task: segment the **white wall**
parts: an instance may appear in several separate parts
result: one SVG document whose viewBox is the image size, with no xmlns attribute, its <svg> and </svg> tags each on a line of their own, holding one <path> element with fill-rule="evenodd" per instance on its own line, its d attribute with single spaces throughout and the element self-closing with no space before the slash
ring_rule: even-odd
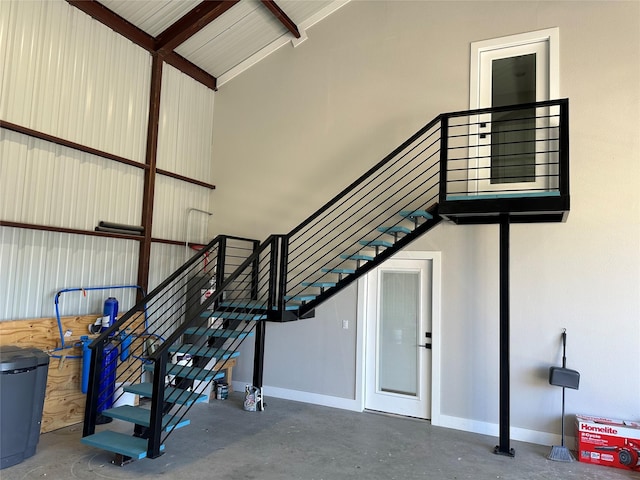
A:
<svg viewBox="0 0 640 480">
<path fill-rule="evenodd" d="M 0 1 L 0 119 L 145 164 L 151 65 L 150 54 L 62 0 L 26 1 Z M 102 220 L 133 225 L 141 224 L 144 171 L 0 128 L 0 220 L 90 231 Z M 54 316 L 54 295 L 60 289 L 136 283 L 139 245 L 136 241 L 0 227 L 0 320 Z M 165 64 L 163 72 L 157 167 L 213 184 L 211 161 L 214 92 Z M 209 219 L 194 215 L 188 232 L 186 218 L 188 208 L 209 209 L 211 190 L 167 177 L 157 177 L 152 236 L 171 240 L 204 242 L 209 239 Z M 111 295 L 119 297 L 121 310 L 133 305 L 135 290 L 92 293 L 90 302 L 80 295 L 65 295 L 63 316 L 100 312 L 103 299 Z M 185 260 L 185 247 L 153 245 L 149 286 L 155 286 Z"/>
<path fill-rule="evenodd" d="M 560 389 L 547 385 L 548 366 L 561 362 L 560 332 L 568 328 L 568 365 L 582 372 L 581 390 L 567 392 L 567 411 L 640 419 L 640 240 L 640 145 L 640 4 L 636 2 L 404 2 L 360 1 L 351 3 L 309 31 L 309 40 L 297 48 L 283 48 L 226 85 L 217 93 L 214 132 L 214 167 L 218 183 L 217 204 L 225 206 L 217 218 L 220 231 L 262 238 L 270 233 L 285 233 L 440 112 L 468 109 L 470 42 L 557 26 L 560 30 L 560 96 L 570 98 L 571 138 L 571 214 L 564 224 L 513 225 L 511 235 L 511 335 L 512 427 L 531 434 L 526 438 L 550 438 L 559 433 Z M 493 433 L 498 422 L 498 226 L 457 226 L 444 224 L 411 246 L 412 250 L 442 250 L 442 324 L 441 421 L 447 425 Z M 339 331 L 326 336 L 331 316 L 323 313 L 313 320 L 267 329 L 265 385 L 275 381 L 280 388 L 353 398 L 353 376 L 340 377 L 322 368 L 323 360 L 336 355 L 346 359 L 344 369 L 355 368 L 355 337 L 346 352 Z M 321 339 L 324 348 L 311 349 L 303 356 L 297 346 L 302 338 Z M 341 304 L 335 317 L 352 313 L 353 303 Z M 316 379 L 308 386 L 299 380 L 301 372 Z M 251 381 L 244 370 L 236 379 Z M 282 351 L 291 344 L 289 357 Z"/>
</svg>

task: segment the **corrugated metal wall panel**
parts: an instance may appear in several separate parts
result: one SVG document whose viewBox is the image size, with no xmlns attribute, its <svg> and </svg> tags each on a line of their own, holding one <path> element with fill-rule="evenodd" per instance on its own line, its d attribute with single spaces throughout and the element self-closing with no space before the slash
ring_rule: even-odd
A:
<svg viewBox="0 0 640 480">
<path fill-rule="evenodd" d="M 153 290 L 157 286 L 186 262 L 196 252 L 190 249 L 187 251 L 185 246 L 181 246 L 157 243 L 153 243 L 151 249 L 150 264 L 149 291 Z"/>
<path fill-rule="evenodd" d="M 2 73 L 0 115 L 2 119 L 144 163 L 150 82 L 151 57 L 148 53 L 62 0 L 37 2 L 3 1 L 0 11 L 3 34 L 0 38 L 0 51 L 5 51 L 7 56 Z"/>
<path fill-rule="evenodd" d="M 165 244 L 153 244 L 151 249 L 150 264 L 149 291 L 153 290 L 157 286 L 175 271 L 191 256 L 196 253 L 191 250 L 187 250 L 183 247 Z M 164 306 L 168 309 L 167 313 L 176 313 L 183 314 L 185 310 L 181 307 L 172 308 L 169 304 Z M 186 284 L 182 285 L 176 285 L 174 290 L 170 293 L 181 290 L 186 294 Z M 173 333 L 174 328 L 170 328 L 165 333 L 165 337 Z"/>
<path fill-rule="evenodd" d="M 141 219 L 144 172 L 140 169 L 13 132 L 4 129 L 0 129 L 0 212 L 0 218 L 9 221 L 88 230 L 93 230 L 100 220 L 139 226 Z"/>
<path fill-rule="evenodd" d="M 211 168 L 212 163 L 213 123 L 214 92 L 166 63 L 163 68 L 163 81 L 161 95 L 157 167 L 207 182 L 212 182 Z"/>
<path fill-rule="evenodd" d="M 195 208 L 209 212 L 211 190 L 193 185 L 167 177 L 159 176 L 156 181 L 154 209 L 153 236 L 157 238 L 203 243 L 208 243 L 207 230 L 209 222 L 215 221 L 215 216 L 209 216 L 198 212 L 188 213 L 189 208 Z"/>
<path fill-rule="evenodd" d="M 150 55 L 61 0 L 30 2 L 0 1 L 0 58 L 4 59 L 0 77 L 0 115 L 2 119 L 144 163 L 150 80 Z M 90 230 L 101 220 L 140 225 L 144 171 L 0 128 L 0 220 Z M 0 232 L 0 288 L 0 320 L 53 316 L 54 293 L 63 288 L 135 283 L 139 243 L 134 241 L 1 227 Z M 213 92 L 165 65 L 158 167 L 211 182 Z M 194 212 L 187 227 L 188 208 L 209 209 L 211 190 L 159 175 L 156 186 L 156 209 L 153 222 L 155 237 L 206 243 L 209 217 Z M 151 260 L 151 286 L 158 283 L 185 261 L 184 248 L 153 245 L 165 252 Z M 66 296 L 63 316 L 101 311 L 101 302 L 113 292 L 87 294 L 87 298 Z M 132 306 L 135 292 L 114 292 L 124 309 Z"/>
<path fill-rule="evenodd" d="M 56 293 L 62 289 L 73 288 L 136 284 L 138 243 L 134 241 L 20 229 L 0 226 L 0 288 L 3 293 L 0 297 L 0 320 L 47 317 L 55 317 L 54 301 Z M 121 310 L 131 308 L 135 302 L 135 289 L 88 292 L 85 297 L 79 292 L 64 294 L 60 297 L 60 315 L 80 315 L 101 312 L 104 299 L 112 295 L 118 298 Z"/>
</svg>

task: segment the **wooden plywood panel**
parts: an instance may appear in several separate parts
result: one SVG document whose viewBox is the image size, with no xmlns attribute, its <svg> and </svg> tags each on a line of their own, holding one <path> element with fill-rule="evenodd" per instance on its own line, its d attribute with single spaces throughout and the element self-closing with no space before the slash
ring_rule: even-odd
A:
<svg viewBox="0 0 640 480">
<path fill-rule="evenodd" d="M 37 348 L 48 352 L 52 355 L 49 366 L 41 429 L 41 433 L 47 432 L 82 422 L 84 417 L 86 395 L 81 392 L 81 360 L 71 356 L 82 356 L 82 349 L 78 347 L 66 349 L 62 351 L 51 351 L 61 345 L 58 326 L 55 318 L 41 318 L 40 319 L 9 321 L 0 322 L 0 346 L 12 345 Z M 62 330 L 69 333 L 65 338 L 65 345 L 73 345 L 79 341 L 80 336 L 88 334 L 88 326 L 93 323 L 100 315 L 91 315 L 61 318 Z M 134 372 L 139 371 L 140 363 L 131 359 L 120 365 L 118 371 L 127 370 Z"/>
</svg>

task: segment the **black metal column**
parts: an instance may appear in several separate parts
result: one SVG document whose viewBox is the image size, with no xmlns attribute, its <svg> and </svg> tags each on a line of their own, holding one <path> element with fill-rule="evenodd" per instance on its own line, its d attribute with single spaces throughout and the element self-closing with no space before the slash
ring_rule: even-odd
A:
<svg viewBox="0 0 640 480">
<path fill-rule="evenodd" d="M 500 386 L 499 401 L 500 405 L 499 444 L 494 450 L 495 454 L 514 457 L 515 453 L 514 449 L 510 448 L 510 337 L 509 333 L 510 319 L 510 308 L 509 297 L 510 291 L 509 268 L 510 224 L 509 214 L 502 214 L 500 218 L 500 338 L 499 342 L 500 352 Z"/>
<path fill-rule="evenodd" d="M 253 386 L 262 389 L 263 383 L 263 372 L 265 339 L 266 321 L 262 320 L 256 322 L 257 323 L 255 330 L 254 363 L 253 376 Z"/>
</svg>

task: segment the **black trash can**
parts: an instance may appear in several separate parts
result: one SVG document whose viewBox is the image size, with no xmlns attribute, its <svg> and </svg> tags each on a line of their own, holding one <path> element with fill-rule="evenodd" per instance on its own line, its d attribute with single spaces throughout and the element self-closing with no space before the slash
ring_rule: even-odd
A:
<svg viewBox="0 0 640 480">
<path fill-rule="evenodd" d="M 34 348 L 25 348 L 14 346 L 0 346 L 0 469 L 12 466 L 35 454 L 37 444 L 39 439 L 49 362 L 49 357 L 46 353 Z"/>
</svg>

